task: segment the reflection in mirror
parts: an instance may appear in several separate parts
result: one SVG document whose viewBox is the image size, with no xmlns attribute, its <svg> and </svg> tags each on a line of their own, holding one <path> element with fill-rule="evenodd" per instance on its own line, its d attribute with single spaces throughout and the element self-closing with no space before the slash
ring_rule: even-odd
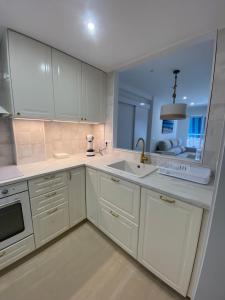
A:
<svg viewBox="0 0 225 300">
<path fill-rule="evenodd" d="M 208 109 L 210 101 L 214 58 L 215 40 L 214 35 L 193 41 L 178 48 L 160 54 L 146 62 L 124 71 L 118 72 L 118 106 L 117 131 L 114 139 L 116 143 L 116 147 L 131 150 L 137 151 L 136 144 L 138 138 L 142 137 L 146 142 L 146 147 L 145 151 L 148 152 L 195 160 L 201 160 L 203 153 L 206 130 Z M 181 70 L 177 77 L 176 102 L 186 104 L 186 118 L 179 120 L 168 119 L 161 120 L 162 116 L 162 106 L 166 104 L 173 104 L 174 70 Z"/>
</svg>

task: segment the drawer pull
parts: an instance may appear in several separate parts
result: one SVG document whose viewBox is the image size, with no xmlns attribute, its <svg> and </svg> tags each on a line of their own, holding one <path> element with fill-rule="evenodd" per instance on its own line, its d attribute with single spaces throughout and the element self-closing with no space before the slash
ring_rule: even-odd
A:
<svg viewBox="0 0 225 300">
<path fill-rule="evenodd" d="M 175 203 L 176 201 L 172 199 L 170 199 L 164 196 L 160 195 L 160 198 L 161 200 L 171 204 Z"/>
<path fill-rule="evenodd" d="M 59 209 L 57 208 L 55 208 L 47 212 L 48 215 L 50 215 L 54 213 Z"/>
<path fill-rule="evenodd" d="M 119 179 L 112 177 L 111 176 L 111 180 L 114 182 L 119 183 L 121 181 Z"/>
<path fill-rule="evenodd" d="M 0 252 L 0 257 L 3 257 L 6 253 L 7 252 L 4 251 Z"/>
<path fill-rule="evenodd" d="M 57 193 L 58 192 L 55 192 L 45 195 L 46 198 L 48 198 L 56 195 Z"/>
<path fill-rule="evenodd" d="M 112 211 L 110 211 L 110 214 L 115 217 L 118 218 L 119 216 L 119 215 Z"/>
<path fill-rule="evenodd" d="M 45 180 L 54 179 L 55 177 L 55 175 L 49 175 L 44 177 Z"/>
</svg>

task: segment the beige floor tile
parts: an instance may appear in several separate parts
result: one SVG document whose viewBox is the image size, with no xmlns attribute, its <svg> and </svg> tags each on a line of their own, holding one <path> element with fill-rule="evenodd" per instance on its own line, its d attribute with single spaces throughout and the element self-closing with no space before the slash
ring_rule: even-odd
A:
<svg viewBox="0 0 225 300">
<path fill-rule="evenodd" d="M 118 247 L 89 223 L 84 223 L 44 249 L 33 255 L 16 266 L 7 270 L 7 272 L 3 272 L 0 278 L 0 300 L 109 300 L 161 300 L 184 299 L 171 289 L 164 284 Z"/>
</svg>

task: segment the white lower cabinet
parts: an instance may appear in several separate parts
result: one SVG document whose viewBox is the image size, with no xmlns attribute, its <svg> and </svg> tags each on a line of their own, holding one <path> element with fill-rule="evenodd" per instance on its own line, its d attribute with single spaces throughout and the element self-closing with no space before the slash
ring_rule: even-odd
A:
<svg viewBox="0 0 225 300">
<path fill-rule="evenodd" d="M 34 250 L 35 246 L 40 247 L 86 218 L 100 229 L 122 248 L 158 277 L 185 297 L 187 294 L 194 263 L 202 219 L 203 209 L 194 206 L 178 200 L 144 188 L 138 185 L 90 168 L 79 167 L 66 172 L 60 172 L 32 179 L 28 182 L 33 223 L 34 235 L 28 237 L 11 246 L 0 251 L 0 270 Z"/>
<path fill-rule="evenodd" d="M 193 206 L 177 200 L 146 189 L 142 189 L 139 238 L 138 256 L 138 260 L 153 273 L 184 296 L 186 296 L 189 284 L 194 262 L 197 246 L 201 224 L 202 215 L 203 209 Z"/>
<path fill-rule="evenodd" d="M 136 258 L 137 256 L 138 231 L 138 226 L 126 218 L 121 215 L 118 211 L 111 207 L 105 205 L 104 203 L 100 202 L 99 205 L 99 228 L 107 235 L 127 252 L 131 255 Z"/>
<path fill-rule="evenodd" d="M 33 216 L 33 224 L 35 240 L 36 246 L 39 247 L 43 245 L 49 241 L 53 239 L 65 231 L 69 228 L 68 206 L 68 202 L 66 202 L 62 204 L 37 215 Z"/>
<path fill-rule="evenodd" d="M 98 183 L 99 192 L 98 190 L 99 198 L 99 228 L 132 256 L 136 258 L 137 254 L 139 220 L 140 196 L 140 187 L 137 185 L 99 171 Z"/>
<path fill-rule="evenodd" d="M 98 173 L 96 170 L 89 168 L 87 168 L 86 171 L 86 200 L 87 218 L 88 220 L 97 226 L 98 224 Z"/>
<path fill-rule="evenodd" d="M 35 250 L 34 238 L 33 235 L 30 236 L 4 249 L 0 251 L 0 270 L 6 267 L 20 259 L 30 253 Z"/>
<path fill-rule="evenodd" d="M 86 213 L 85 192 L 85 171 L 84 167 L 80 167 L 82 168 L 77 168 L 70 171 L 69 172 L 69 186 L 68 184 L 69 190 L 69 211 L 70 227 L 71 227 L 77 224 L 86 218 Z"/>
<path fill-rule="evenodd" d="M 105 202 L 105 204 L 117 208 L 124 217 L 128 219 L 137 224 L 139 223 L 139 219 L 140 197 L 140 186 L 127 181 L 105 173 L 99 172 L 99 199 Z"/>
</svg>

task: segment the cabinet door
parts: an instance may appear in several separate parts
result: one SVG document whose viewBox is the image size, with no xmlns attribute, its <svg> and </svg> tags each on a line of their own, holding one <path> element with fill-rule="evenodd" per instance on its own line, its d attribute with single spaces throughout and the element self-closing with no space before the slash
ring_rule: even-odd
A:
<svg viewBox="0 0 225 300">
<path fill-rule="evenodd" d="M 98 226 L 98 175 L 97 171 L 89 168 L 87 168 L 86 171 L 86 195 L 87 215 L 87 219 L 93 223 L 97 226 Z"/>
<path fill-rule="evenodd" d="M 54 49 L 52 49 L 52 56 L 53 78 L 54 95 L 55 111 L 55 115 L 56 119 L 61 120 L 80 120 L 81 114 L 81 62 L 80 62 L 72 57 Z"/>
<path fill-rule="evenodd" d="M 118 211 L 116 211 L 111 207 L 100 201 L 99 206 L 99 228 L 127 252 L 131 255 L 136 258 L 137 257 L 138 235 L 138 226 L 126 218 L 121 215 Z"/>
<path fill-rule="evenodd" d="M 105 86 L 106 82 L 105 77 L 105 73 L 95 68 L 83 63 L 82 66 L 82 110 L 84 118 L 88 121 L 93 122 L 105 122 L 105 103 L 106 99 L 105 94 Z"/>
<path fill-rule="evenodd" d="M 46 211 L 33 217 L 33 224 L 35 240 L 36 246 L 39 247 L 45 244 L 65 231 L 69 228 L 68 202 L 66 202 L 62 204 Z"/>
<path fill-rule="evenodd" d="M 9 45 L 10 64 L 12 85 L 14 102 L 15 117 L 22 117 L 52 119 L 54 114 L 54 112 L 52 78 L 51 57 L 51 48 L 39 42 L 12 31 L 8 31 Z"/>
<path fill-rule="evenodd" d="M 112 206 L 116 209 L 125 217 L 129 219 L 133 222 L 137 224 L 139 223 L 139 219 L 140 197 L 140 187 L 137 185 L 129 182 L 104 173 L 99 173 L 99 196 L 100 200 L 105 202 L 106 204 Z"/>
<path fill-rule="evenodd" d="M 79 168 L 69 171 L 69 179 L 70 177 L 69 184 L 69 209 L 70 225 L 71 227 L 77 224 L 86 218 L 86 214 L 85 193 L 85 170 L 82 166 L 82 168 Z"/>
<path fill-rule="evenodd" d="M 157 276 L 184 296 L 186 296 L 193 266 L 197 246 L 201 223 L 202 213 L 202 209 L 193 206 L 151 191 L 144 189 L 142 190 L 140 224 L 139 239 L 138 260 Z"/>
</svg>

